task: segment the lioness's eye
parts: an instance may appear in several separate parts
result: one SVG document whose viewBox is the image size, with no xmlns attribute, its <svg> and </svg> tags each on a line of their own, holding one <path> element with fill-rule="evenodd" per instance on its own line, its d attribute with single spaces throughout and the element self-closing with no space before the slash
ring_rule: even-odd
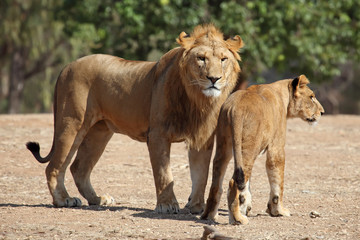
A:
<svg viewBox="0 0 360 240">
<path fill-rule="evenodd" d="M 315 100 L 315 97 L 313 96 L 310 97 L 312 102 L 316 101 Z"/>
<path fill-rule="evenodd" d="M 199 55 L 198 60 L 203 61 L 205 61 L 205 57 L 201 56 L 200 57 Z"/>
<path fill-rule="evenodd" d="M 223 62 L 227 60 L 229 58 L 225 57 L 223 58 L 221 58 L 222 63 Z"/>
</svg>

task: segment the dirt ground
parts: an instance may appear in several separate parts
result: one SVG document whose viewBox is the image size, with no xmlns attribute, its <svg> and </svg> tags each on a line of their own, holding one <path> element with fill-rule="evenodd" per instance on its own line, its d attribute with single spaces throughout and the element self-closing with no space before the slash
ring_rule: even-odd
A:
<svg viewBox="0 0 360 240">
<path fill-rule="evenodd" d="M 360 116 L 324 116 L 315 128 L 300 120 L 289 120 L 287 135 L 284 204 L 293 214 L 289 217 L 271 217 L 265 213 L 269 190 L 264 161 L 264 155 L 258 158 L 253 169 L 252 186 L 253 207 L 248 225 L 237 226 L 229 225 L 225 194 L 223 194 L 217 223 L 201 220 L 198 215 L 192 215 L 184 208 L 191 190 L 191 183 L 185 143 L 172 144 L 171 164 L 175 182 L 175 192 L 181 208 L 180 214 L 173 215 L 167 214 L 160 215 L 153 212 L 156 202 L 154 183 L 146 144 L 134 141 L 123 135 L 114 135 L 92 174 L 92 184 L 99 194 L 109 193 L 116 199 L 116 205 L 109 207 L 88 206 L 77 190 L 69 170 L 66 175 L 66 185 L 70 195 L 80 197 L 84 205 L 80 208 L 54 208 L 46 183 L 44 170 L 46 166 L 37 162 L 25 147 L 27 141 L 38 141 L 42 147 L 41 154 L 46 155 L 51 148 L 53 132 L 53 120 L 50 114 L 40 115 L 0 115 L 0 239 L 199 239 L 202 235 L 204 226 L 213 225 L 221 234 L 237 239 L 360 239 Z M 230 163 L 224 183 L 225 193 L 234 167 Z M 210 185 L 209 177 L 206 196 Z"/>
</svg>

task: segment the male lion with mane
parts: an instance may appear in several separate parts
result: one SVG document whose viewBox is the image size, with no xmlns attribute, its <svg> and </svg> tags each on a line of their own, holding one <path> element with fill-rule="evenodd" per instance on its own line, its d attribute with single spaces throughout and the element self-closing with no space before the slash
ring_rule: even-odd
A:
<svg viewBox="0 0 360 240">
<path fill-rule="evenodd" d="M 50 153 L 45 157 L 41 157 L 39 144 L 34 142 L 27 143 L 27 147 L 38 161 L 42 163 L 49 162 L 46 171 L 47 182 L 55 207 L 71 207 L 82 206 L 79 198 L 69 196 L 64 185 L 65 171 L 76 151 L 77 155 L 70 169 L 79 192 L 88 201 L 89 205 L 102 205 L 111 204 L 114 200 L 109 196 L 98 196 L 91 185 L 90 178 L 91 171 L 99 159 L 114 132 L 125 134 L 133 139 L 147 143 L 155 182 L 157 200 L 156 213 L 177 213 L 180 209 L 173 190 L 173 178 L 170 167 L 170 147 L 172 142 L 186 141 L 189 149 L 188 153 L 192 183 L 192 190 L 187 206 L 193 214 L 203 211 L 205 190 L 218 115 L 222 104 L 235 86 L 240 68 L 238 62 L 241 58 L 237 52 L 244 44 L 239 36 L 225 40 L 222 33 L 212 25 L 196 26 L 191 35 L 182 32 L 176 40 L 180 47 L 171 50 L 161 57 L 159 62 L 131 61 L 113 56 L 97 54 L 81 58 L 67 65 L 62 71 L 56 83 L 54 101 L 54 132 L 53 143 Z"/>
<path fill-rule="evenodd" d="M 271 216 L 289 216 L 290 212 L 283 205 L 283 191 L 284 181 L 286 124 L 287 118 L 300 118 L 313 125 L 325 111 L 316 98 L 313 92 L 307 85 L 310 81 L 302 75 L 293 79 L 282 80 L 275 83 L 251 86 L 247 90 L 235 92 L 227 99 L 222 108 L 219 117 L 218 128 L 216 134 L 217 146 L 213 166 L 213 175 L 211 187 L 205 210 L 201 218 L 215 220 L 222 191 L 222 184 L 228 163 L 234 153 L 234 172 L 229 184 L 228 196 L 229 220 L 230 224 L 248 224 L 247 216 L 251 208 L 250 178 L 254 161 L 260 153 L 267 151 L 266 169 L 270 185 L 270 196 L 267 211 Z"/>
</svg>

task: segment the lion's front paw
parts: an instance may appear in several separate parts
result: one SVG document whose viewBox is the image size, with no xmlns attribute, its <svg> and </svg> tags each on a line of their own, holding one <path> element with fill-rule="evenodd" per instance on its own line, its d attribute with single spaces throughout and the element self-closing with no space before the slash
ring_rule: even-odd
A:
<svg viewBox="0 0 360 240">
<path fill-rule="evenodd" d="M 171 203 L 173 204 L 167 203 L 161 203 L 157 204 L 156 209 L 155 207 L 155 212 L 160 213 L 167 213 L 174 214 L 179 213 L 180 208 L 179 207 L 178 203 L 177 202 L 175 203 Z"/>
<path fill-rule="evenodd" d="M 205 211 L 203 213 L 200 218 L 204 220 L 209 220 L 216 221 L 217 215 L 218 217 L 217 211 L 207 211 L 207 209 L 205 209 Z"/>
<path fill-rule="evenodd" d="M 187 208 L 189 209 L 191 214 L 198 214 L 202 213 L 205 207 L 205 203 L 197 202 L 199 203 L 192 203 L 191 199 L 186 205 L 186 209 Z"/>
<path fill-rule="evenodd" d="M 111 206 L 109 205 L 114 205 L 115 203 L 115 199 L 111 196 L 108 194 L 106 194 L 100 197 L 100 205 Z"/>
<path fill-rule="evenodd" d="M 75 197 L 73 198 L 69 198 L 71 197 L 67 198 L 66 198 L 62 201 L 53 202 L 55 203 L 53 204 L 57 207 L 81 207 L 82 205 L 82 203 L 80 199 Z"/>
</svg>

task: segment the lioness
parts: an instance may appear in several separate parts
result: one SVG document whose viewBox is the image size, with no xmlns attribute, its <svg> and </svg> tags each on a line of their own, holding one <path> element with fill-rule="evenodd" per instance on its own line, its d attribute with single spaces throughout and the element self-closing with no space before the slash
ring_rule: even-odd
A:
<svg viewBox="0 0 360 240">
<path fill-rule="evenodd" d="M 75 161 L 70 168 L 79 192 L 92 205 L 105 205 L 114 202 L 111 196 L 97 196 L 90 182 L 90 174 L 114 132 L 125 134 L 138 141 L 147 142 L 155 183 L 157 199 L 156 213 L 178 213 L 179 206 L 173 191 L 173 178 L 170 167 L 170 146 L 172 142 L 186 141 L 189 148 L 189 156 L 192 184 L 192 191 L 187 205 L 194 214 L 203 210 L 205 189 L 218 115 L 222 104 L 234 88 L 240 68 L 238 62 L 240 58 L 238 51 L 244 45 L 239 35 L 225 41 L 222 33 L 212 25 L 196 26 L 190 36 L 183 31 L 176 40 L 180 47 L 170 50 L 157 62 L 131 61 L 113 56 L 97 54 L 81 58 L 71 63 L 64 68 L 57 80 L 54 101 L 54 134 L 53 143 L 50 153 L 44 158 L 40 156 L 40 146 L 33 142 L 27 143 L 28 148 L 39 162 L 44 163 L 49 162 L 46 172 L 48 186 L 53 199 L 53 204 L 58 207 L 67 207 L 82 206 L 79 198 L 69 196 L 64 185 L 65 171 L 76 151 Z"/>
<path fill-rule="evenodd" d="M 235 164 L 233 176 L 229 184 L 228 196 L 229 222 L 233 224 L 248 224 L 247 216 L 251 208 L 250 177 L 254 161 L 261 152 L 267 151 L 266 168 L 270 185 L 270 195 L 267 212 L 273 216 L 290 216 L 289 210 L 283 207 L 283 194 L 285 154 L 284 150 L 287 118 L 300 118 L 311 124 L 315 123 L 325 111 L 316 98 L 313 92 L 307 85 L 310 81 L 303 75 L 296 78 L 278 81 L 271 84 L 267 84 L 251 86 L 247 90 L 234 92 L 224 104 L 220 112 L 216 138 L 217 146 L 213 166 L 213 175 L 211 187 L 205 210 L 201 218 L 214 220 L 216 216 L 222 191 L 222 183 L 227 166 L 233 154 Z"/>
</svg>

